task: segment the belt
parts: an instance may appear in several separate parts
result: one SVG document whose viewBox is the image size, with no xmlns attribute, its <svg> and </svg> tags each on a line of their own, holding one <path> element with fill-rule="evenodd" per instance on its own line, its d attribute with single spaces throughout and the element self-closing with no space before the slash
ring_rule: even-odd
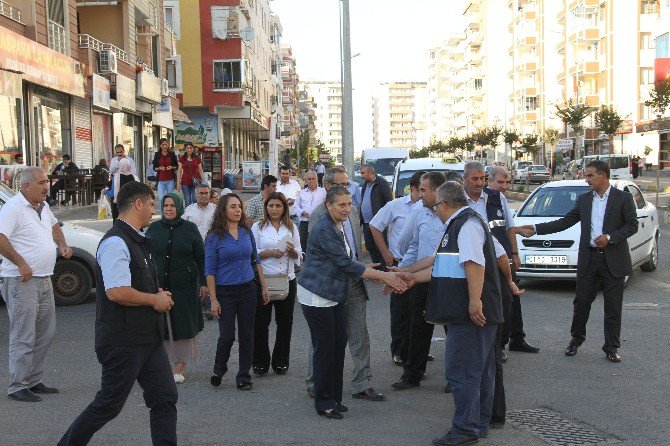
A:
<svg viewBox="0 0 670 446">
<path fill-rule="evenodd" d="M 595 247 L 590 246 L 589 248 L 590 252 L 595 253 L 603 254 L 604 252 L 601 248 Z"/>
</svg>

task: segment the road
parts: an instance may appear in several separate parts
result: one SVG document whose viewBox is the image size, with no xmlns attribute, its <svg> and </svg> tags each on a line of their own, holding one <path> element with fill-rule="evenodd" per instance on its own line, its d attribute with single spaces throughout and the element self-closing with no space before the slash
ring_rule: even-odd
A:
<svg viewBox="0 0 670 446">
<path fill-rule="evenodd" d="M 667 404 L 670 379 L 666 372 L 670 326 L 670 277 L 663 257 L 659 270 L 648 274 L 636 270 L 624 297 L 622 364 L 608 363 L 601 351 L 603 306 L 600 296 L 594 304 L 586 343 L 574 358 L 564 357 L 563 350 L 568 341 L 574 284 L 570 282 L 524 282 L 523 310 L 528 341 L 542 349 L 538 355 L 511 352 L 504 371 L 510 421 L 505 429 L 494 431 L 481 445 L 587 444 L 558 441 L 576 428 L 561 427 L 575 419 L 587 433 L 577 434 L 581 439 L 601 437 L 611 443 L 640 446 L 670 444 L 670 426 L 667 422 Z M 220 389 L 211 388 L 209 381 L 218 330 L 216 322 L 207 322 L 200 338 L 200 358 L 186 370 L 186 383 L 180 386 L 178 435 L 182 445 L 430 445 L 430 440 L 446 431 L 453 409 L 452 396 L 443 394 L 443 329 L 436 328 L 432 351 L 437 359 L 428 365 L 427 378 L 420 388 L 399 392 L 389 386 L 401 376 L 401 369 L 392 365 L 389 350 L 389 323 L 388 300 L 376 288 L 372 293 L 367 313 L 372 348 L 371 367 L 375 389 L 387 395 L 385 403 L 354 400 L 349 395 L 350 358 L 345 365 L 345 404 L 351 408 L 343 421 L 330 421 L 316 415 L 303 383 L 309 332 L 298 306 L 295 311 L 291 366 L 288 375 L 255 378 L 253 392 L 240 392 L 234 388 L 234 373 L 227 374 Z M 46 384 L 58 386 L 62 392 L 36 404 L 23 404 L 0 398 L 0 445 L 31 445 L 54 444 L 99 388 L 100 370 L 93 348 L 95 308 L 93 295 L 84 305 L 57 308 L 58 330 L 49 354 Z M 150 445 L 148 409 L 144 406 L 140 387 L 135 387 L 122 413 L 95 436 L 92 445 Z M 7 312 L 0 312 L 0 344 L 6 348 L 8 340 Z M 664 253 L 670 248 L 670 226 L 663 226 L 659 252 Z M 0 363 L 0 383 L 8 383 L 5 352 Z M 93 221 L 85 225 L 101 229 L 110 223 Z M 538 436 L 540 431 L 552 436 L 554 442 L 545 442 Z M 230 371 L 236 370 L 237 352 L 234 346 Z M 553 420 L 549 416 L 559 416 L 570 420 Z M 524 425 L 532 421 L 533 428 Z M 613 437 L 603 437 L 605 431 Z"/>
</svg>

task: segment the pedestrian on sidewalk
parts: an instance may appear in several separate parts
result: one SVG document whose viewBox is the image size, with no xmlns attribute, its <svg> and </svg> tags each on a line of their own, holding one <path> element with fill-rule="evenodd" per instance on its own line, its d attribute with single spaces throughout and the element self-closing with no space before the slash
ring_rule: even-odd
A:
<svg viewBox="0 0 670 446">
<path fill-rule="evenodd" d="M 149 225 L 154 211 L 154 194 L 149 186 L 140 182 L 131 182 L 121 188 L 118 197 L 119 218 L 102 239 L 97 251 L 96 292 L 95 346 L 97 358 L 102 367 L 101 387 L 94 400 L 75 420 L 61 439 L 57 446 L 80 446 L 88 444 L 94 434 L 120 413 L 136 381 L 142 386 L 145 403 L 150 410 L 152 445 L 177 445 L 177 391 L 170 365 L 163 343 L 164 314 L 174 306 L 170 294 L 159 287 L 156 267 L 149 242 L 141 230 Z"/>
<path fill-rule="evenodd" d="M 179 158 L 179 165 L 177 173 L 177 188 L 181 188 L 184 198 L 185 206 L 187 207 L 196 202 L 195 190 L 203 182 L 204 174 L 200 158 L 194 154 L 194 145 L 187 142 L 184 146 L 185 154 Z"/>
<path fill-rule="evenodd" d="M 276 191 L 282 193 L 285 197 L 290 207 L 289 212 L 290 217 L 294 225 L 297 227 L 299 223 L 299 217 L 296 210 L 295 205 L 296 200 L 301 190 L 300 184 L 297 181 L 290 178 L 291 172 L 290 166 L 286 165 L 282 165 L 279 169 L 279 181 L 276 187 Z"/>
<path fill-rule="evenodd" d="M 264 202 L 270 194 L 276 192 L 278 179 L 272 175 L 267 175 L 262 178 L 260 189 L 260 193 L 247 201 L 246 206 L 246 214 L 247 220 L 245 223 L 247 228 L 250 228 L 255 222 L 259 222 L 263 220 L 264 210 Z"/>
<path fill-rule="evenodd" d="M 72 249 L 67 245 L 60 226 L 45 200 L 47 196 L 49 180 L 40 167 L 29 167 L 23 170 L 21 177 L 21 191 L 9 200 L 0 210 L 0 255 L 5 258 L 2 267 L 2 294 L 6 303 L 9 317 L 9 378 L 8 395 L 10 399 L 25 402 L 37 402 L 42 399 L 36 394 L 48 394 L 57 393 L 58 389 L 47 387 L 43 382 L 47 353 L 55 333 L 56 322 L 54 297 L 51 280 L 56 260 L 57 252 L 66 259 L 72 257 Z"/>
<path fill-rule="evenodd" d="M 113 222 L 118 218 L 119 212 L 117 204 L 117 197 L 120 190 L 127 183 L 135 181 L 139 181 L 139 179 L 136 175 L 132 173 L 132 165 L 128 158 L 123 158 L 118 162 L 118 167 L 112 181 L 113 192 L 112 209 Z"/>
<path fill-rule="evenodd" d="M 158 198 L 161 203 L 164 195 L 173 191 L 175 187 L 175 175 L 179 165 L 177 157 L 173 151 L 170 151 L 170 142 L 165 138 L 160 138 L 159 143 L 160 151 L 156 152 L 152 164 L 157 175 L 158 183 Z"/>
</svg>

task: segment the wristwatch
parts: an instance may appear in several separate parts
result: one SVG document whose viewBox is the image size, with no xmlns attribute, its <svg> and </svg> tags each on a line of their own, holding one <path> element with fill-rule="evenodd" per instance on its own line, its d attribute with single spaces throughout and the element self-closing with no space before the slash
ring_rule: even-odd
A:
<svg viewBox="0 0 670 446">
<path fill-rule="evenodd" d="M 605 234 L 605 236 L 608 241 L 609 243 L 610 241 L 610 236 L 609 234 Z"/>
</svg>

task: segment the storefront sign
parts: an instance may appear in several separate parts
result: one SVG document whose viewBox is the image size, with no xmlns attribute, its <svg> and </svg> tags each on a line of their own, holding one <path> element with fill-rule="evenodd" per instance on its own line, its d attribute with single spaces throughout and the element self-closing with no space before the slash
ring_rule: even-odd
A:
<svg viewBox="0 0 670 446">
<path fill-rule="evenodd" d="M 161 79 L 145 71 L 142 71 L 137 74 L 137 93 L 136 91 L 137 98 L 145 100 L 154 103 L 161 103 Z"/>
<path fill-rule="evenodd" d="M 574 149 L 573 148 L 574 141 L 572 139 L 568 138 L 566 139 L 562 139 L 557 141 L 556 145 L 555 150 L 560 152 L 570 150 Z"/>
<path fill-rule="evenodd" d="M 93 94 L 92 97 L 92 102 L 93 106 L 101 108 L 106 110 L 110 110 L 110 91 L 111 89 L 109 80 L 103 77 L 96 74 L 92 74 L 92 90 Z"/>
<path fill-rule="evenodd" d="M 656 58 L 654 64 L 655 82 L 666 82 L 670 81 L 670 58 Z"/>
<path fill-rule="evenodd" d="M 648 121 L 636 124 L 636 133 L 642 133 L 656 131 L 661 131 L 670 129 L 670 119 L 666 119 L 662 121 L 661 120 L 660 125 L 656 120 L 652 121 Z"/>
<path fill-rule="evenodd" d="M 117 105 L 122 108 L 134 111 L 136 108 L 135 89 L 135 81 L 126 77 L 121 75 L 116 75 L 116 97 Z"/>
<path fill-rule="evenodd" d="M 191 124 L 179 121 L 175 125 L 175 146 L 180 149 L 186 143 L 191 143 L 197 146 L 219 146 L 218 128 L 216 116 L 208 116 L 206 117 L 190 117 Z"/>
<path fill-rule="evenodd" d="M 243 189 L 257 189 L 260 187 L 261 181 L 262 170 L 260 161 L 243 161 Z"/>
<path fill-rule="evenodd" d="M 7 28 L 0 26 L 0 68 L 20 73 L 23 79 L 50 88 L 69 94 L 85 98 L 85 80 L 81 64 L 72 58 L 60 53 L 11 31 Z"/>
<path fill-rule="evenodd" d="M 4 96 L 14 98 L 22 98 L 22 77 L 18 74 L 0 70 L 0 96 Z"/>
<path fill-rule="evenodd" d="M 153 125 L 157 125 L 161 127 L 172 129 L 174 125 L 173 121 L 172 112 L 172 107 L 170 97 L 163 97 L 161 103 L 154 106 L 155 110 L 152 117 Z"/>
<path fill-rule="evenodd" d="M 631 120 L 624 120 L 621 125 L 619 129 L 614 133 L 617 134 L 629 134 L 633 132 L 633 121 Z"/>
</svg>

